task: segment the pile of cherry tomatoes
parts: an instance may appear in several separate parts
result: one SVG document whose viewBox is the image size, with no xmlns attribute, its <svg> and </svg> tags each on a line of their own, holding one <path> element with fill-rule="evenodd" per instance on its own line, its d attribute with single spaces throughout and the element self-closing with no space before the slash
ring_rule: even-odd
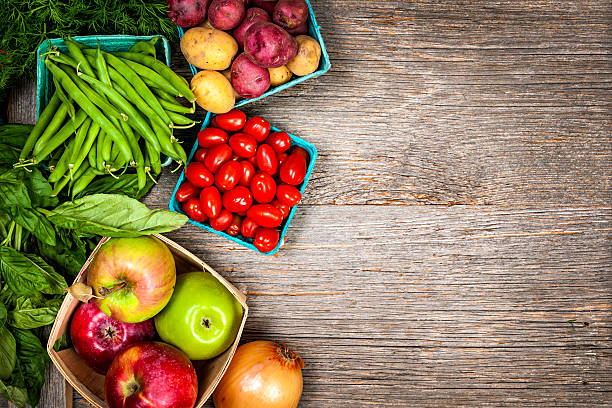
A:
<svg viewBox="0 0 612 408">
<path fill-rule="evenodd" d="M 247 119 L 243 112 L 235 109 L 230 112 L 213 117 L 209 126 L 198 133 L 199 148 L 185 170 L 186 181 L 177 188 L 175 197 L 182 205 L 183 211 L 193 220 L 200 223 L 208 222 L 215 231 L 223 231 L 232 236 L 240 236 L 253 240 L 253 245 L 261 252 L 268 252 L 276 248 L 280 235 L 278 228 L 288 216 L 291 208 L 301 200 L 301 193 L 297 186 L 304 182 L 310 157 L 306 150 L 298 146 L 291 147 L 291 137 L 285 132 L 270 132 L 270 125 L 265 119 L 256 116 Z"/>
</svg>

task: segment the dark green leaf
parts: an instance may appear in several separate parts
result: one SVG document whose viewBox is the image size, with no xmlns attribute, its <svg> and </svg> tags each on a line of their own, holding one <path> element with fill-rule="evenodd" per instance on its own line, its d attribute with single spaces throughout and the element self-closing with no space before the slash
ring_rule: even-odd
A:
<svg viewBox="0 0 612 408">
<path fill-rule="evenodd" d="M 14 337 L 6 326 L 0 326 L 0 380 L 7 379 L 11 374 L 15 367 L 17 355 L 16 350 L 16 342 Z"/>
<path fill-rule="evenodd" d="M 26 389 L 23 387 L 18 387 L 6 384 L 0 379 L 0 394 L 10 401 L 19 408 L 25 408 L 28 401 L 28 397 Z"/>
<path fill-rule="evenodd" d="M 46 279 L 48 284 L 48 287 L 42 290 L 42 293 L 49 294 L 64 294 L 65 290 L 68 286 L 63 276 L 56 272 L 53 267 L 46 263 L 40 256 L 33 254 L 28 254 L 24 254 L 27 258 L 42 269 L 44 270 Z"/>
<path fill-rule="evenodd" d="M 0 327 L 4 326 L 6 319 L 7 315 L 7 311 L 6 307 L 3 302 L 0 301 Z"/>
<path fill-rule="evenodd" d="M 15 310 L 10 311 L 8 314 L 8 323 L 12 326 L 21 329 L 32 329 L 48 325 L 53 323 L 60 306 L 35 307 L 29 298 L 23 298 L 18 303 Z"/>
<path fill-rule="evenodd" d="M 0 168 L 10 168 L 14 164 L 18 162 L 21 149 L 13 147 L 4 143 L 0 143 Z"/>
<path fill-rule="evenodd" d="M 40 241 L 50 245 L 55 245 L 56 241 L 55 230 L 52 224 L 41 214 L 37 210 L 29 208 L 12 207 L 8 209 L 14 219 L 14 221 L 30 232 Z"/>
<path fill-rule="evenodd" d="M 54 343 L 53 348 L 56 352 L 70 347 L 69 339 L 67 333 L 65 333 L 57 339 Z"/>
<path fill-rule="evenodd" d="M 0 174 L 0 204 L 3 208 L 14 207 L 22 207 L 31 208 L 32 204 L 26 187 L 22 180 L 22 176 L 21 172 L 17 171 L 19 169 L 13 169 L 8 171 L 7 171 Z"/>
<path fill-rule="evenodd" d="M 5 239 L 8 234 L 9 228 L 10 230 L 10 225 L 12 221 L 12 217 L 7 213 L 2 211 L 0 211 L 0 241 Z"/>
<path fill-rule="evenodd" d="M 51 211 L 41 210 L 49 219 L 53 223 L 60 227 L 72 229 L 81 232 L 113 237 L 134 237 L 166 232 L 180 228 L 187 220 L 187 216 L 165 210 L 149 210 L 145 205 L 134 199 L 120 195 L 95 194 L 62 204 Z"/>
<path fill-rule="evenodd" d="M 5 124 L 0 126 L 0 143 L 9 146 L 13 148 L 20 149 L 24 144 L 34 125 L 20 124 Z"/>
<path fill-rule="evenodd" d="M 68 248 L 59 240 L 55 246 L 53 246 L 39 242 L 38 245 L 39 253 L 46 259 L 53 264 L 63 272 L 75 277 L 80 270 L 82 265 L 87 259 L 85 251 L 81 251 L 81 249 L 77 247 L 73 248 Z"/>
<path fill-rule="evenodd" d="M 53 269 L 40 258 L 35 256 L 31 259 L 19 252 L 9 247 L 0 247 L 0 270 L 4 279 L 12 292 L 18 295 L 23 295 L 30 296 L 40 292 L 47 293 L 62 293 L 58 287 L 62 282 L 58 280 L 58 276 L 56 272 L 51 273 L 48 271 Z"/>
<path fill-rule="evenodd" d="M 10 290 L 10 288 L 5 283 L 0 289 L 0 302 L 1 302 L 6 306 L 7 310 L 9 310 L 13 308 L 16 303 L 18 296 Z"/>
<path fill-rule="evenodd" d="M 138 200 L 144 196 L 152 187 L 154 184 L 150 178 L 147 178 L 146 185 L 142 190 L 138 190 L 138 182 L 136 174 L 124 174 L 118 180 L 110 176 L 100 177 L 88 185 L 82 192 L 77 195 L 78 198 L 88 195 L 99 194 L 121 194 Z"/>
<path fill-rule="evenodd" d="M 36 406 L 39 402 L 41 390 L 45 380 L 45 373 L 46 363 L 50 360 L 38 337 L 28 330 L 14 329 L 13 332 L 17 342 L 17 355 L 19 368 L 27 387 L 28 401 L 31 406 Z"/>
<path fill-rule="evenodd" d="M 24 177 L 24 182 L 28 191 L 33 207 L 52 207 L 57 205 L 59 201 L 57 197 L 51 197 L 52 187 L 39 170 L 34 167 L 29 173 L 22 169 L 25 172 Z"/>
</svg>

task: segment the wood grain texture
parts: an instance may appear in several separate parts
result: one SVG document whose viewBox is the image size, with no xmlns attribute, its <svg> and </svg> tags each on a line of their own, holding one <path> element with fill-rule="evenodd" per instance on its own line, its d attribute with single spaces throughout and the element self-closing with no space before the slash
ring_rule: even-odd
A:
<svg viewBox="0 0 612 408">
<path fill-rule="evenodd" d="M 357 2 L 345 0 L 317 0 L 313 4 L 333 64 L 330 73 L 248 106 L 246 112 L 264 116 L 277 126 L 314 143 L 320 154 L 311 180 L 279 254 L 266 258 L 190 225 L 167 235 L 199 256 L 248 294 L 250 309 L 244 340 L 267 339 L 285 342 L 305 359 L 303 407 L 508 406 L 609 406 L 612 402 L 612 139 L 610 130 L 612 90 L 612 5 L 607 1 L 503 0 L 438 2 L 433 0 Z M 152 208 L 165 208 L 179 175 L 166 172 L 144 202 Z M 13 119 L 32 122 L 34 89 L 28 84 L 14 92 L 20 101 L 11 105 Z M 189 78 L 187 65 L 174 44 L 172 67 Z M 56 396 L 61 383 L 53 378 L 45 393 Z M 196 130 L 179 132 L 188 146 L 194 141 Z M 75 408 L 89 404 L 75 394 Z"/>
</svg>

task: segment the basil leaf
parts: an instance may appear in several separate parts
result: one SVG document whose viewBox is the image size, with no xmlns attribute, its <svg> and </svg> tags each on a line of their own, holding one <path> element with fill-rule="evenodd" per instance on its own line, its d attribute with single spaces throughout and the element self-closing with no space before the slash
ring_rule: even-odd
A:
<svg viewBox="0 0 612 408">
<path fill-rule="evenodd" d="M 66 286 L 65 280 L 59 280 L 58 275 L 54 270 L 39 257 L 32 255 L 25 255 L 9 247 L 0 247 L 0 270 L 4 279 L 12 292 L 18 295 L 32 296 L 40 292 L 53 294 L 54 293 L 61 293 Z M 60 290 L 59 285 L 64 285 Z"/>
<path fill-rule="evenodd" d="M 12 326 L 21 329 L 32 329 L 48 325 L 53 323 L 59 309 L 59 305 L 36 308 L 29 298 L 23 298 L 21 302 L 18 303 L 16 309 L 9 312 L 9 318 L 8 323 Z"/>
<path fill-rule="evenodd" d="M 12 221 L 12 217 L 7 213 L 6 212 L 0 211 L 0 240 L 1 240 L 5 239 L 8 234 L 9 229 Z"/>
<path fill-rule="evenodd" d="M 3 304 L 5 303 L 0 302 L 0 328 L 4 326 L 6 320 L 7 314 L 7 310 L 5 305 Z"/>
<path fill-rule="evenodd" d="M 57 197 L 51 197 L 52 189 L 51 185 L 37 168 L 33 168 L 29 173 L 22 169 L 25 172 L 24 177 L 24 182 L 28 191 L 33 207 L 52 207 L 57 205 L 59 201 Z"/>
<path fill-rule="evenodd" d="M 62 204 L 51 211 L 41 210 L 56 226 L 73 229 L 80 233 L 88 233 L 113 237 L 135 237 L 171 231 L 180 228 L 188 220 L 185 215 L 171 212 L 167 210 L 149 210 L 145 205 L 134 199 L 122 195 L 108 194 L 95 194 Z"/>
<path fill-rule="evenodd" d="M 6 124 L 4 125 L 0 125 L 0 143 L 8 145 L 14 148 L 21 149 L 24 145 L 26 140 L 30 133 L 34 125 L 20 124 Z"/>
<path fill-rule="evenodd" d="M 12 309 L 16 303 L 18 296 L 11 291 L 9 287 L 5 284 L 1 289 L 0 287 L 0 302 L 1 302 L 5 305 L 8 310 Z"/>
<path fill-rule="evenodd" d="M 53 348 L 53 350 L 57 352 L 58 351 L 69 348 L 70 346 L 69 337 L 68 339 L 67 333 L 65 333 L 57 339 L 54 343 Z"/>
<path fill-rule="evenodd" d="M 62 271 L 72 276 L 76 276 L 87 259 L 86 252 L 79 247 L 73 248 L 66 247 L 61 241 L 58 241 L 56 245 L 54 246 L 39 242 L 38 247 L 39 253 L 46 259 L 52 263 Z"/>
<path fill-rule="evenodd" d="M 0 379 L 0 394 L 10 401 L 19 408 L 25 408 L 28 400 L 27 392 L 24 387 L 19 387 L 7 385 L 2 381 Z"/>
<path fill-rule="evenodd" d="M 24 207 L 31 208 L 32 204 L 26 187 L 22 180 L 21 175 L 15 168 L 11 170 L 7 171 L 0 174 L 0 204 L 3 208 L 14 207 Z"/>
<path fill-rule="evenodd" d="M 13 207 L 9 209 L 9 211 L 13 217 L 14 221 L 30 232 L 39 240 L 50 245 L 55 245 L 56 241 L 55 230 L 52 224 L 42 215 L 34 209 L 28 208 Z"/>
<path fill-rule="evenodd" d="M 14 329 L 13 333 L 16 339 L 17 345 L 17 364 L 25 382 L 28 396 L 28 403 L 33 407 L 38 404 L 42 387 L 45 381 L 45 369 L 49 358 L 38 337 L 28 330 Z"/>
<path fill-rule="evenodd" d="M 144 196 L 152 187 L 155 183 L 149 178 L 147 178 L 146 185 L 142 190 L 139 190 L 138 185 L 138 179 L 136 174 L 124 174 L 118 179 L 108 176 L 102 177 L 97 179 L 88 185 L 82 192 L 77 195 L 77 198 L 89 195 L 98 194 L 121 194 L 138 200 Z"/>
<path fill-rule="evenodd" d="M 0 326 L 0 379 L 6 379 L 10 376 L 14 369 L 17 357 L 16 348 L 16 340 L 6 326 Z"/>
<path fill-rule="evenodd" d="M 21 149 L 20 148 L 16 148 L 4 143 L 0 143 L 0 168 L 11 168 L 14 163 L 18 162 Z"/>
</svg>

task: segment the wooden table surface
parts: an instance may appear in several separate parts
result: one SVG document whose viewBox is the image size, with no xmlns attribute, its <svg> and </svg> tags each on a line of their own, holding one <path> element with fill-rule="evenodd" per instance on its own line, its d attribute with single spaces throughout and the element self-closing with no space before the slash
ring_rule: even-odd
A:
<svg viewBox="0 0 612 408">
<path fill-rule="evenodd" d="M 278 256 L 265 257 L 190 225 L 167 235 L 196 254 L 248 294 L 250 312 L 243 340 L 267 339 L 285 342 L 302 356 L 306 364 L 301 407 L 470 406 L 602 406 L 612 404 L 612 234 L 612 113 L 612 3 L 604 0 L 563 1 L 543 0 L 432 1 L 378 1 L 316 0 L 313 5 L 333 64 L 329 73 L 247 107 L 248 114 L 257 114 L 316 145 L 319 155 L 312 179 Z M 34 89 L 31 84 L 15 91 L 11 108 L 14 122 L 34 122 Z M 150 207 L 165 208 L 179 175 L 166 172 L 145 201 Z M 63 407 L 63 384 L 56 370 L 50 366 L 41 407 Z M 187 66 L 175 45 L 173 67 L 187 76 Z M 76 394 L 74 407 L 87 407 L 87 403 Z M 190 147 L 196 132 L 186 132 Z"/>
</svg>

